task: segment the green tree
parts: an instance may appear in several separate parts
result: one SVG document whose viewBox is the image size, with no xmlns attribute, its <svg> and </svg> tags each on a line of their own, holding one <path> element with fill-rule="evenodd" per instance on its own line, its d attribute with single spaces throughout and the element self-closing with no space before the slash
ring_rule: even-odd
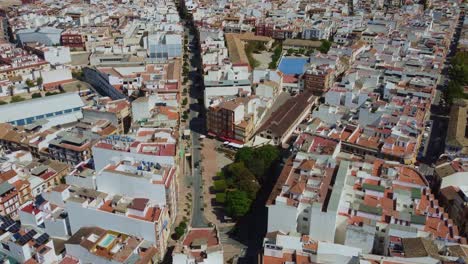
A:
<svg viewBox="0 0 468 264">
<path fill-rule="evenodd" d="M 264 161 L 267 168 L 271 167 L 272 164 L 279 159 L 280 155 L 280 154 L 279 150 L 275 147 L 271 145 L 265 145 L 256 149 L 256 158 L 260 158 Z"/>
<path fill-rule="evenodd" d="M 30 93 L 30 89 L 35 86 L 34 82 L 30 79 L 27 79 L 25 82 L 26 86 L 27 85 L 26 89 L 27 87 L 27 92 Z"/>
<path fill-rule="evenodd" d="M 269 65 L 269 68 L 272 69 L 276 69 L 278 62 L 281 57 L 282 53 L 282 43 L 278 43 L 274 49 L 273 54 L 271 58 L 272 60 Z"/>
<path fill-rule="evenodd" d="M 280 155 L 279 150 L 275 147 L 270 145 L 266 145 L 255 149 L 247 147 L 243 148 L 236 153 L 235 162 L 242 162 L 247 167 L 250 172 L 254 174 L 258 181 L 262 182 L 266 180 L 266 175 L 269 170 L 275 161 L 279 159 Z"/>
<path fill-rule="evenodd" d="M 324 40 L 320 40 L 321 42 L 321 46 L 317 49 L 322 53 L 326 53 L 324 54 L 328 53 L 329 49 L 331 48 L 332 42 L 328 40 L 322 39 Z"/>
<path fill-rule="evenodd" d="M 250 147 L 244 147 L 237 151 L 236 155 L 235 156 L 235 161 L 238 162 L 244 162 L 244 163 L 249 160 L 252 160 L 254 157 L 254 149 Z"/>
<path fill-rule="evenodd" d="M 226 183 L 231 185 L 230 187 L 236 188 L 247 193 L 250 199 L 254 199 L 260 187 L 255 175 L 246 168 L 243 162 L 236 162 L 227 166 L 226 172 L 231 181 Z"/>
<path fill-rule="evenodd" d="M 464 87 L 468 85 L 468 52 L 457 52 L 451 60 L 451 67 L 449 71 L 450 82 L 445 90 L 444 95 L 446 101 L 451 105 L 455 99 L 463 98 L 467 98 L 467 96 L 464 92 Z"/>
<path fill-rule="evenodd" d="M 225 200 L 227 214 L 231 216 L 232 217 L 238 218 L 244 216 L 249 210 L 252 200 L 248 198 L 248 196 L 245 191 L 236 190 L 232 191 L 231 191 L 226 194 L 226 202 Z"/>
<path fill-rule="evenodd" d="M 29 87 L 33 87 L 35 85 L 33 81 L 31 79 L 27 79 L 25 82 L 25 84 Z"/>
<path fill-rule="evenodd" d="M 183 107 L 184 106 L 187 105 L 188 101 L 189 100 L 185 97 L 182 102 Z"/>
<path fill-rule="evenodd" d="M 42 77 L 38 77 L 36 80 L 36 84 L 40 87 L 41 90 L 42 88 L 43 82 L 43 78 Z"/>
<path fill-rule="evenodd" d="M 9 103 L 1 100 L 0 101 L 0 105 L 4 105 Z"/>
<path fill-rule="evenodd" d="M 261 158 L 253 158 L 255 159 L 248 160 L 244 162 L 251 173 L 254 174 L 257 180 L 263 182 L 264 176 L 264 175 L 268 169 L 268 168 L 265 164 L 264 160 Z"/>
</svg>

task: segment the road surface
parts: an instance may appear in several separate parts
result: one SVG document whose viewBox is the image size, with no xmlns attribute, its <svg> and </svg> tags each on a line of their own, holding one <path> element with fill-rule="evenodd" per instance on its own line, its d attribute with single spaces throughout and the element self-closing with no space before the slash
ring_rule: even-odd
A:
<svg viewBox="0 0 468 264">
<path fill-rule="evenodd" d="M 199 107 L 198 103 L 198 99 L 203 96 L 203 90 L 202 92 L 203 83 L 201 75 L 196 70 L 201 66 L 200 59 L 201 61 L 197 40 L 192 33 L 190 33 L 187 27 L 185 29 L 188 40 L 191 47 L 189 55 L 189 77 L 190 83 L 189 100 L 190 110 L 188 122 L 189 122 L 191 131 L 192 170 L 193 184 L 193 195 L 192 214 L 191 227 L 207 227 L 208 225 L 207 221 L 204 215 L 203 195 L 201 163 L 201 155 L 200 136 L 204 131 L 203 107 Z"/>
</svg>

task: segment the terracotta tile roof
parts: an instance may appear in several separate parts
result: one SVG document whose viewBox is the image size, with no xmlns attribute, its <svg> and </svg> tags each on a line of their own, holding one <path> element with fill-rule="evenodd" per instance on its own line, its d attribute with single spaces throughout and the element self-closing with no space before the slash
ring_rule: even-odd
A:
<svg viewBox="0 0 468 264">
<path fill-rule="evenodd" d="M 15 171 L 11 169 L 2 173 L 0 173 L 0 179 L 3 181 L 8 181 L 17 175 L 16 171 Z"/>
<path fill-rule="evenodd" d="M 298 83 L 299 79 L 293 75 L 288 75 L 284 74 L 283 77 L 283 83 L 291 84 L 294 83 Z"/>
<path fill-rule="evenodd" d="M 303 193 L 305 189 L 306 183 L 306 182 L 301 180 L 301 181 L 294 184 L 289 190 L 290 193 L 296 194 L 298 195 Z"/>
<path fill-rule="evenodd" d="M 149 201 L 149 199 L 143 198 L 134 198 L 132 202 L 128 207 L 129 208 L 140 211 L 143 211 L 146 207 Z"/>
<path fill-rule="evenodd" d="M 308 171 L 313 169 L 315 165 L 315 160 L 305 160 L 299 165 L 299 169 Z"/>
<path fill-rule="evenodd" d="M 190 230 L 189 230 L 183 242 L 184 247 L 185 246 L 189 246 L 195 241 L 193 240 L 201 239 L 205 239 L 208 247 L 216 246 L 220 243 L 215 229 L 209 228 L 194 228 Z"/>
<path fill-rule="evenodd" d="M 35 207 L 33 203 L 31 203 L 27 205 L 22 208 L 21 207 L 21 211 L 31 214 L 36 215 L 40 212 L 41 212 L 40 210 Z"/>
<path fill-rule="evenodd" d="M 79 264 L 79 260 L 69 256 L 64 257 L 62 260 L 61 260 L 59 264 Z"/>
</svg>

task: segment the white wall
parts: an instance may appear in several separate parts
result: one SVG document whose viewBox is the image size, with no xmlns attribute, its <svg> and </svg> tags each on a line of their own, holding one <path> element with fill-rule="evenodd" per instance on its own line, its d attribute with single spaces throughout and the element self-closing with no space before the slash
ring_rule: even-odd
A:
<svg viewBox="0 0 468 264">
<path fill-rule="evenodd" d="M 52 237 L 62 238 L 66 238 L 71 234 L 68 234 L 66 223 L 66 219 L 56 219 L 46 218 L 45 220 L 44 218 L 45 229 L 46 233 L 50 235 Z"/>
<path fill-rule="evenodd" d="M 224 96 L 233 96 L 238 94 L 239 90 L 241 90 L 251 92 L 251 88 L 249 84 L 248 86 L 237 86 L 217 87 L 206 87 L 204 93 L 205 102 L 205 106 L 209 106 L 209 98 L 211 97 Z"/>
<path fill-rule="evenodd" d="M 223 260 L 223 251 L 217 251 L 209 253 L 206 259 L 204 261 L 205 264 L 220 264 L 224 263 Z"/>
<path fill-rule="evenodd" d="M 166 205 L 167 201 L 166 202 L 165 186 L 162 184 L 153 184 L 146 178 L 141 177 L 129 176 L 118 173 L 113 173 L 103 170 L 96 178 L 97 190 L 107 193 L 113 194 L 117 194 L 127 196 L 133 198 L 139 198 L 143 197 L 147 198 L 161 206 Z"/>
<path fill-rule="evenodd" d="M 312 112 L 312 117 L 316 117 L 329 124 L 335 124 L 342 118 L 343 114 L 339 114 L 335 112 L 338 109 L 334 109 L 334 106 L 322 105 L 320 105 L 316 110 Z"/>
<path fill-rule="evenodd" d="M 172 263 L 175 264 L 187 264 L 191 263 L 187 255 L 180 253 L 178 253 L 173 255 L 173 259 Z"/>
<path fill-rule="evenodd" d="M 69 215 L 71 230 L 73 234 L 83 227 L 96 226 L 105 229 L 111 230 L 139 237 L 154 243 L 157 243 L 156 238 L 156 232 L 155 223 L 128 217 L 124 215 L 120 215 L 85 207 L 80 204 L 73 202 L 66 202 L 66 210 Z"/>
<path fill-rule="evenodd" d="M 309 218 L 310 224 L 310 228 L 309 235 L 315 239 L 321 241 L 334 242 L 335 236 L 336 216 L 336 212 L 331 211 L 331 212 L 321 212 L 321 206 L 314 206 L 310 210 L 311 214 Z"/>
<path fill-rule="evenodd" d="M 65 178 L 67 184 L 96 190 L 96 185 L 95 178 L 94 176 L 90 177 L 82 177 L 70 175 L 66 175 Z"/>
<path fill-rule="evenodd" d="M 238 106 L 234 109 L 234 121 L 236 124 L 242 122 L 240 121 L 244 120 L 244 108 L 245 108 L 243 104 L 242 104 Z"/>
<path fill-rule="evenodd" d="M 207 258 L 203 260 L 203 264 L 222 264 L 224 263 L 223 256 L 223 251 L 216 251 L 207 254 Z M 193 257 L 190 257 L 185 254 L 181 253 L 178 253 L 173 255 L 173 259 L 172 263 L 175 264 L 193 264 L 197 263 Z"/>
<path fill-rule="evenodd" d="M 49 47 L 45 52 L 44 50 L 44 59 L 53 65 L 62 64 L 66 64 L 71 62 L 70 48 L 68 47 L 56 47 L 58 48 L 53 47 Z"/>
<path fill-rule="evenodd" d="M 262 97 L 273 98 L 274 91 L 274 87 L 268 85 L 260 84 L 256 87 L 255 92 L 256 95 Z"/>
<path fill-rule="evenodd" d="M 71 80 L 73 79 L 72 75 L 70 70 L 65 68 L 66 69 L 59 69 L 47 71 L 41 71 L 41 76 L 43 79 L 43 83 L 46 84 L 56 82 Z"/>
<path fill-rule="evenodd" d="M 8 241 L 9 251 L 5 251 L 2 247 L 0 251 L 1 251 L 17 260 L 21 263 L 23 263 L 28 259 L 32 257 L 32 252 L 29 244 L 27 242 L 25 245 L 21 246 L 12 241 Z"/>
<path fill-rule="evenodd" d="M 63 193 L 54 191 L 47 191 L 42 193 L 43 198 L 52 204 L 56 205 L 60 207 L 64 207 L 65 205 L 64 200 L 66 200 L 70 195 L 70 194 L 69 190 L 64 190 Z"/>
<path fill-rule="evenodd" d="M 280 230 L 286 232 L 296 232 L 297 224 L 297 207 L 289 206 L 285 204 L 276 204 L 267 206 L 268 208 L 268 225 L 267 232 L 272 232 Z"/>
<path fill-rule="evenodd" d="M 38 217 L 39 219 L 42 215 L 42 212 L 40 212 L 36 215 L 35 215 L 31 213 L 25 212 L 21 210 L 18 210 L 19 214 L 19 219 L 20 217 L 21 224 L 26 225 L 34 226 L 35 227 L 40 224 L 38 221 Z"/>
</svg>

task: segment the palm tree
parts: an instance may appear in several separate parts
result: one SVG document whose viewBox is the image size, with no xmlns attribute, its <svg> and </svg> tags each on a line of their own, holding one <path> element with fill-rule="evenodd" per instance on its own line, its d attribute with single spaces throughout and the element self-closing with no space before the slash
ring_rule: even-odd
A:
<svg viewBox="0 0 468 264">
<path fill-rule="evenodd" d="M 42 90 L 43 78 L 42 77 L 38 77 L 36 80 L 36 84 L 38 85 L 40 90 Z"/>
<path fill-rule="evenodd" d="M 34 86 L 34 82 L 32 80 L 28 79 L 27 79 L 25 83 L 26 83 L 27 87 L 26 88 L 28 93 L 30 93 L 30 89 Z"/>
</svg>

